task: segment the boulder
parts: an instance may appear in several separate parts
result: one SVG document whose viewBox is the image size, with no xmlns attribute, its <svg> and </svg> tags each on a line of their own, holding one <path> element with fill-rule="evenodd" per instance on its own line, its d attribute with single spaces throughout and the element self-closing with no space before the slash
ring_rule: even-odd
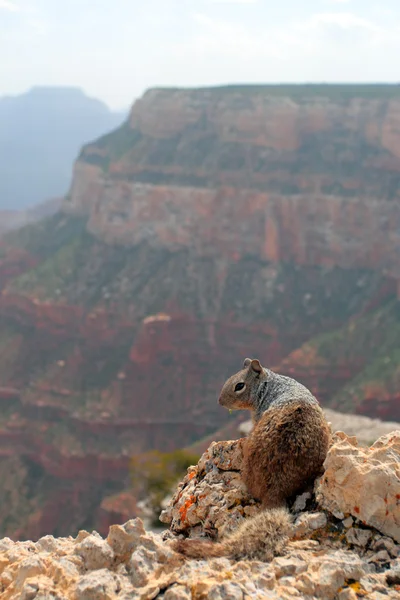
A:
<svg viewBox="0 0 400 600">
<path fill-rule="evenodd" d="M 178 487 L 165 510 L 161 513 L 160 520 L 164 523 L 169 525 L 172 532 L 177 533 L 184 533 L 192 537 L 207 535 L 212 538 L 216 538 L 220 534 L 227 533 L 233 530 L 245 517 L 253 515 L 259 510 L 259 504 L 248 493 L 240 475 L 243 453 L 243 439 L 225 442 L 213 442 L 200 459 L 198 465 L 188 469 L 188 473 Z"/>
<path fill-rule="evenodd" d="M 351 515 L 363 523 L 373 527 L 400 543 L 400 430 L 382 436 L 369 448 L 359 447 L 355 437 L 349 437 L 341 432 L 336 433 L 324 465 L 325 471 L 316 488 L 317 500 L 321 507 L 331 512 L 339 511 Z"/>
</svg>

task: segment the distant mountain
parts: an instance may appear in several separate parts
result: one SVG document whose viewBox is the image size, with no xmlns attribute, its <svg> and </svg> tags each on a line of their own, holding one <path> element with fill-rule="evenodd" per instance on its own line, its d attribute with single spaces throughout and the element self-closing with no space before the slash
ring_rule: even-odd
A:
<svg viewBox="0 0 400 600">
<path fill-rule="evenodd" d="M 0 210 L 9 209 L 19 209 L 34 205 L 47 199 L 63 195 L 67 192 L 70 182 L 72 165 L 82 145 L 113 129 L 123 121 L 125 115 L 121 112 L 113 112 L 101 101 L 88 97 L 78 88 L 68 88 L 36 87 L 21 96 L 0 98 Z"/>
<path fill-rule="evenodd" d="M 0 210 L 0 235 L 10 230 L 18 229 L 26 225 L 55 214 L 60 207 L 62 202 L 62 198 L 53 198 L 32 207 L 19 210 Z"/>
</svg>

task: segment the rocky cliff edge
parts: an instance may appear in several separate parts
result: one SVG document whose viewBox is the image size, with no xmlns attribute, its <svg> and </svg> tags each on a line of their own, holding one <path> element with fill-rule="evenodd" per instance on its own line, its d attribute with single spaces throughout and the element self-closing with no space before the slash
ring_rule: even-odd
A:
<svg viewBox="0 0 400 600">
<path fill-rule="evenodd" d="M 257 503 L 246 493 L 239 476 L 242 454 L 242 441 L 212 443 L 196 466 L 190 467 L 160 519 L 171 527 L 162 534 L 147 532 L 139 519 L 112 526 L 106 539 L 95 532 L 80 531 L 76 538 L 55 538 L 47 535 L 36 542 L 13 542 L 6 538 L 0 541 L 0 593 L 3 600 L 75 600 L 150 599 L 179 600 L 199 599 L 222 600 L 313 598 L 352 600 L 369 597 L 375 600 L 399 599 L 400 592 L 400 430 L 382 437 L 370 447 L 359 447 L 356 439 L 339 432 L 335 435 L 325 463 L 325 473 L 315 484 L 314 490 L 299 496 L 291 508 L 294 518 L 292 537 L 283 556 L 276 557 L 271 563 L 243 560 L 236 562 L 223 558 L 207 561 L 185 560 L 171 549 L 171 540 L 180 535 L 218 537 L 258 510 Z"/>
</svg>

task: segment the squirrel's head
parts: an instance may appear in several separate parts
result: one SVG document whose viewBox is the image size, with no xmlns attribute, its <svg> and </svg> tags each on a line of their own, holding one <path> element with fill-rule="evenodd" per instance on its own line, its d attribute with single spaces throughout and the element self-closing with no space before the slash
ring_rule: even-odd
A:
<svg viewBox="0 0 400 600">
<path fill-rule="evenodd" d="M 267 379 L 267 372 L 262 366 L 258 359 L 254 359 L 246 358 L 243 365 L 243 369 L 232 376 L 226 381 L 222 388 L 218 402 L 222 406 L 230 410 L 251 409 L 255 408 L 254 402 L 258 388 L 262 381 Z"/>
</svg>

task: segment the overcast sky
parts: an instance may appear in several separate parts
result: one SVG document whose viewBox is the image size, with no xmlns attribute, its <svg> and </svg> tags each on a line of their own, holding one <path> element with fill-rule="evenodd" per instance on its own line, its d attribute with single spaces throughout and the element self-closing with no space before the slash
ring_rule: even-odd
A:
<svg viewBox="0 0 400 600">
<path fill-rule="evenodd" d="M 70 85 L 82 87 L 88 94 L 102 99 L 113 108 L 125 108 L 147 88 L 155 86 L 191 86 L 229 83 L 300 82 L 400 81 L 400 0 L 0 0 L 0 95 L 21 93 L 34 85 Z"/>
</svg>

